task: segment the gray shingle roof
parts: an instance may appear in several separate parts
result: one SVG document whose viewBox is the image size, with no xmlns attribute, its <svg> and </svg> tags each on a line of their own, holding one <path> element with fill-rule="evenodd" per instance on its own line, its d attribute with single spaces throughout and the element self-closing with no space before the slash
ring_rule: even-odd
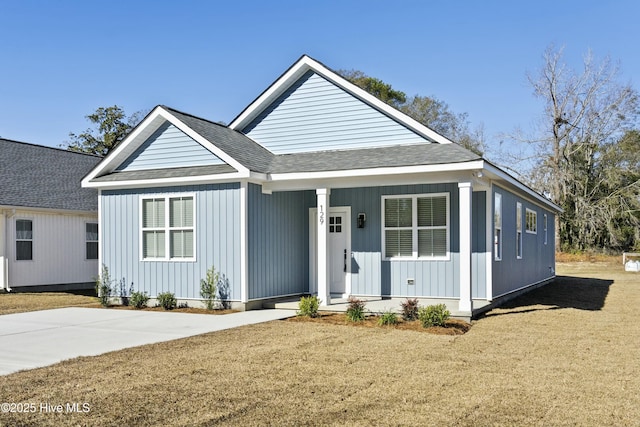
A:
<svg viewBox="0 0 640 427">
<path fill-rule="evenodd" d="M 268 167 L 274 156 L 274 154 L 240 132 L 233 130 L 226 126 L 193 116 L 168 107 L 161 106 L 210 142 L 215 145 L 251 171 L 262 172 L 266 172 Z"/>
<path fill-rule="evenodd" d="M 275 155 L 245 135 L 228 127 L 163 106 L 188 126 L 252 171 L 264 173 L 286 173 L 330 171 L 386 167 L 394 167 L 466 162 L 481 159 L 478 155 L 456 144 L 443 144 L 431 143 L 348 150 L 322 151 L 318 152 Z"/>
<path fill-rule="evenodd" d="M 456 144 L 425 143 L 419 144 L 360 149 L 290 154 L 286 154 L 275 156 L 269 168 L 269 173 L 313 172 L 392 167 L 427 165 L 467 162 L 482 159 L 478 155 Z"/>
<path fill-rule="evenodd" d="M 224 125 L 193 116 L 165 106 L 160 106 L 251 171 L 262 173 L 297 173 L 392 167 L 427 165 L 467 162 L 482 159 L 478 155 L 456 144 L 447 144 L 429 143 L 358 149 L 324 151 L 276 155 L 242 133 Z M 236 170 L 228 165 L 216 167 L 192 167 L 170 168 L 139 171 L 115 172 L 94 178 L 91 182 L 102 182 L 145 179 L 156 179 L 210 175 L 232 172 Z"/>
<path fill-rule="evenodd" d="M 81 180 L 101 159 L 95 156 L 77 153 L 60 149 L 19 142 L 0 138 L 0 205 L 86 211 L 97 211 L 98 198 L 97 191 L 93 189 L 81 188 Z"/>
<path fill-rule="evenodd" d="M 238 172 L 234 168 L 226 164 L 216 165 L 172 168 L 145 170 L 122 171 L 118 171 L 92 179 L 92 182 L 109 182 L 135 180 L 168 178 L 181 177 L 193 177 Z"/>
</svg>

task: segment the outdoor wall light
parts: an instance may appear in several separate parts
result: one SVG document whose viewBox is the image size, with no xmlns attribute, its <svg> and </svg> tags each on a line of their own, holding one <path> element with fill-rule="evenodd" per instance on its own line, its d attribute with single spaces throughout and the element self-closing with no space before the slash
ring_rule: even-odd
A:
<svg viewBox="0 0 640 427">
<path fill-rule="evenodd" d="M 364 228 L 365 223 L 366 219 L 366 214 L 364 213 L 359 213 L 357 217 L 357 228 Z"/>
</svg>

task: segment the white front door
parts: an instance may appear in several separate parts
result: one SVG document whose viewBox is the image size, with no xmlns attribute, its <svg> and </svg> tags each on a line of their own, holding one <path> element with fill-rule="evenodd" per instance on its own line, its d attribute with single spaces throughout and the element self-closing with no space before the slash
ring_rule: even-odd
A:
<svg viewBox="0 0 640 427">
<path fill-rule="evenodd" d="M 334 295 L 346 296 L 350 292 L 349 279 L 349 274 L 351 269 L 350 226 L 350 207 L 332 207 L 329 212 L 328 219 L 328 224 L 327 255 L 330 272 L 329 277 L 330 283 L 329 288 L 330 293 Z M 317 210 L 313 207 L 310 211 L 310 254 L 309 258 L 310 268 L 310 293 L 317 293 Z"/>
<path fill-rule="evenodd" d="M 348 218 L 346 212 L 330 212 L 328 229 L 329 235 L 328 242 L 329 248 L 328 255 L 330 258 L 329 262 L 330 274 L 330 293 L 344 295 L 346 290 L 345 285 L 348 259 L 347 256 L 347 224 Z"/>
</svg>

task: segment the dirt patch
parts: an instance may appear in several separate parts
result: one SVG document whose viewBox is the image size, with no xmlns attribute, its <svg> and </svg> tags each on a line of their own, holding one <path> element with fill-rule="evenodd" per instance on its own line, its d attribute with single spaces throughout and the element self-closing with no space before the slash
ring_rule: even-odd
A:
<svg viewBox="0 0 640 427">
<path fill-rule="evenodd" d="M 405 321 L 398 317 L 398 323 L 394 325 L 379 325 L 380 316 L 367 316 L 365 320 L 360 322 L 353 322 L 348 319 L 345 314 L 339 313 L 321 313 L 318 317 L 314 318 L 303 316 L 298 316 L 284 320 L 288 322 L 309 323 L 331 325 L 337 325 L 353 327 L 378 328 L 384 330 L 407 330 L 419 332 L 425 332 L 438 335 L 461 335 L 467 332 L 471 328 L 471 324 L 457 319 L 450 319 L 446 321 L 445 327 L 435 327 L 424 328 L 419 321 Z"/>
</svg>

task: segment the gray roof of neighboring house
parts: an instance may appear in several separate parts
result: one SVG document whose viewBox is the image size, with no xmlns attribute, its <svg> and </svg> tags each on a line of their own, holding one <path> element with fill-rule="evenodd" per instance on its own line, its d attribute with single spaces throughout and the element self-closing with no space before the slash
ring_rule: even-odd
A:
<svg viewBox="0 0 640 427">
<path fill-rule="evenodd" d="M 0 138 L 0 205 L 9 206 L 43 208 L 80 211 L 97 211 L 98 199 L 97 191 L 93 189 L 81 188 L 81 179 L 101 161 L 100 157 L 68 151 L 61 149 L 31 144 Z"/>
</svg>

